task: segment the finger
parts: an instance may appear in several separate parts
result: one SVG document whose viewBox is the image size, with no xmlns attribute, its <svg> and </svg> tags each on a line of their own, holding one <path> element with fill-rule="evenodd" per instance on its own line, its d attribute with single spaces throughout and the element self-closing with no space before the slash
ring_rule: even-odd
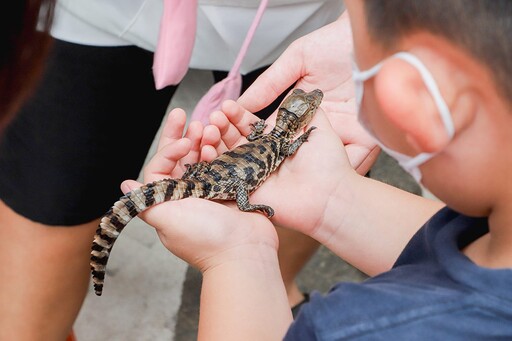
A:
<svg viewBox="0 0 512 341">
<path fill-rule="evenodd" d="M 144 181 L 146 183 L 171 176 L 175 176 L 173 173 L 179 161 L 187 155 L 188 155 L 191 149 L 192 143 L 189 139 L 183 138 L 161 148 L 151 159 L 143 169 Z"/>
<path fill-rule="evenodd" d="M 234 101 L 229 100 L 222 103 L 222 111 L 226 116 L 230 123 L 235 126 L 239 133 L 244 137 L 251 133 L 251 124 L 256 122 L 260 119 L 248 111 L 242 106 L 238 103 Z M 229 130 L 227 133 L 231 133 Z M 221 130 L 221 134 L 223 133 Z"/>
<path fill-rule="evenodd" d="M 200 161 L 210 161 L 214 158 L 223 153 L 229 150 L 223 141 L 219 129 L 215 126 L 211 125 L 206 127 L 201 144 L 201 150 Z"/>
<path fill-rule="evenodd" d="M 239 139 L 240 139 L 241 135 L 233 125 L 229 121 L 225 114 L 221 111 L 214 111 L 210 116 L 210 125 L 217 127 L 221 136 L 221 140 L 226 146 L 226 141 L 230 145 Z M 231 128 L 234 131 L 230 131 Z"/>
<path fill-rule="evenodd" d="M 199 159 L 201 148 L 201 141 L 203 134 L 203 124 L 199 121 L 194 121 L 189 124 L 185 137 L 191 141 L 191 148 L 188 154 L 182 158 L 181 163 L 182 165 L 186 164 L 190 164 L 197 163 Z"/>
<path fill-rule="evenodd" d="M 180 108 L 176 108 L 169 113 L 164 125 L 159 141 L 157 150 L 159 150 L 164 146 L 176 141 L 182 137 L 186 122 L 186 114 L 184 110 Z"/>
<path fill-rule="evenodd" d="M 125 194 L 129 192 L 142 186 L 143 184 L 138 182 L 134 180 L 126 180 L 122 182 L 120 188 L 121 186 L 121 191 Z"/>
<path fill-rule="evenodd" d="M 254 81 L 254 82 L 240 97 L 237 102 L 250 112 L 256 112 L 261 110 L 270 104 L 282 93 L 303 76 L 302 72 L 303 68 L 302 61 L 303 60 L 301 51 L 302 47 L 300 39 L 290 45 L 274 63 Z"/>
<path fill-rule="evenodd" d="M 242 141 L 244 137 L 235 125 L 231 123 L 225 113 L 221 111 L 215 111 L 210 117 L 210 123 L 218 128 L 220 133 L 222 142 L 227 149 L 231 149 Z"/>
<path fill-rule="evenodd" d="M 376 161 L 381 151 L 379 147 L 373 147 L 368 153 L 368 149 L 365 148 L 362 150 L 363 147 L 359 146 L 349 145 L 346 149 L 349 160 L 352 166 L 358 174 L 363 175 L 367 174 L 370 169 Z"/>
<path fill-rule="evenodd" d="M 207 145 L 203 147 L 202 147 L 200 160 L 203 161 L 210 162 L 220 155 L 216 149 L 212 146 L 211 145 Z"/>
<path fill-rule="evenodd" d="M 332 126 L 330 121 L 327 115 L 324 110 L 320 107 L 319 107 L 316 112 L 308 126 L 315 126 L 319 128 L 327 128 L 332 129 Z M 306 129 L 307 127 L 303 128 Z"/>
<path fill-rule="evenodd" d="M 222 140 L 220 132 L 217 126 L 213 125 L 209 125 L 204 128 L 203 135 L 201 141 L 201 149 L 205 147 L 206 146 L 210 146 L 217 150 L 221 150 L 221 153 L 225 151 L 226 149 L 225 145 Z"/>
</svg>

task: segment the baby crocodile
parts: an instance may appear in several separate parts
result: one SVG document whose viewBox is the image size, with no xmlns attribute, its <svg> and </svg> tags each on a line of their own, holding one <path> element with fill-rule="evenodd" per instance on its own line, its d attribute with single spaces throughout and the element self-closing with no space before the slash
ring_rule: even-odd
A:
<svg viewBox="0 0 512 341">
<path fill-rule="evenodd" d="M 102 293 L 107 261 L 114 243 L 123 229 L 131 219 L 150 207 L 166 201 L 183 199 L 189 197 L 220 200 L 236 200 L 239 209 L 243 211 L 259 211 L 272 218 L 274 211 L 270 206 L 249 203 L 249 194 L 256 190 L 271 173 L 276 170 L 285 158 L 294 154 L 307 139 L 314 127 L 310 127 L 304 134 L 293 140 L 294 136 L 310 122 L 322 99 L 323 93 L 318 89 L 307 93 L 299 89 L 295 89 L 292 94 L 285 99 L 278 111 L 275 128 L 269 133 L 264 135 L 265 121 L 261 120 L 252 125 L 252 131 L 247 137 L 248 142 L 222 154 L 210 162 L 200 162 L 189 166 L 181 179 L 164 179 L 147 184 L 122 196 L 102 218 L 93 241 L 91 256 L 91 269 L 95 292 L 99 297 Z"/>
</svg>

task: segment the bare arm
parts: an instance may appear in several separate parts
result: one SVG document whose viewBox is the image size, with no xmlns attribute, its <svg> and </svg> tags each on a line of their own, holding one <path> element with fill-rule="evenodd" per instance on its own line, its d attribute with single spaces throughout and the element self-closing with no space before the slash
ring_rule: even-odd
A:
<svg viewBox="0 0 512 341">
<path fill-rule="evenodd" d="M 338 186 L 332 196 L 327 206 L 320 226 L 316 228 L 313 237 L 333 251 L 337 255 L 357 268 L 371 276 L 389 270 L 410 239 L 431 216 L 443 206 L 441 203 L 418 196 L 378 181 L 356 175 L 357 179 L 343 182 L 344 186 Z"/>
<path fill-rule="evenodd" d="M 250 248 L 244 247 L 242 254 L 237 254 L 235 260 L 221 264 L 203 272 L 203 279 L 201 295 L 199 331 L 199 340 L 281 340 L 292 322 L 292 318 L 285 290 L 280 273 L 276 250 L 265 245 L 258 245 Z"/>
<path fill-rule="evenodd" d="M 276 216 L 273 222 L 277 225 L 297 230 L 314 238 L 331 249 L 335 253 L 364 272 L 373 275 L 389 269 L 412 236 L 443 204 L 438 203 L 359 175 L 354 170 L 348 148 L 342 145 L 337 133 L 332 129 L 330 116 L 319 113 L 312 124 L 318 127 L 303 146 L 297 156 L 283 164 L 278 178 L 272 177 L 252 196 L 258 201 L 270 203 L 276 210 Z M 219 150 L 233 146 L 244 141 L 248 124 L 254 120 L 245 109 L 233 102 L 226 102 L 223 108 L 225 113 L 217 113 L 215 118 L 224 144 Z M 377 154 L 378 148 L 365 153 Z M 294 214 L 300 206 L 300 215 Z"/>
</svg>

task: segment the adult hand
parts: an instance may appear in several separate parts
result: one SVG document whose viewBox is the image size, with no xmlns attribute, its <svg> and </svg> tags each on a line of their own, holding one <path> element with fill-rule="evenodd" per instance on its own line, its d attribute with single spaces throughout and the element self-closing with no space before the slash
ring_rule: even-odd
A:
<svg viewBox="0 0 512 341">
<path fill-rule="evenodd" d="M 268 105 L 290 86 L 295 83 L 295 87 L 310 91 L 317 88 L 325 92 L 321 107 L 326 113 L 334 129 L 345 145 L 352 166 L 361 174 L 365 174 L 373 164 L 380 150 L 362 128 L 357 121 L 355 113 L 354 91 L 351 70 L 352 37 L 348 15 L 346 11 L 337 21 L 296 40 L 288 48 L 246 91 L 237 101 L 250 112 L 255 112 L 262 109 Z M 239 121 L 244 123 L 258 120 L 247 113 L 248 117 Z M 245 128 L 235 122 L 231 122 L 246 133 Z"/>
</svg>

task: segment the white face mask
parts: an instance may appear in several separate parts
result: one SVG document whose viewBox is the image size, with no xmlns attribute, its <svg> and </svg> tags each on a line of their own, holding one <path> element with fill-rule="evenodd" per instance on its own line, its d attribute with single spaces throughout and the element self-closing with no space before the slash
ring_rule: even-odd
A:
<svg viewBox="0 0 512 341">
<path fill-rule="evenodd" d="M 413 157 L 400 153 L 389 148 L 382 143 L 376 136 L 369 125 L 365 121 L 361 114 L 361 105 L 364 93 L 364 81 L 368 80 L 376 75 L 382 67 L 383 61 L 369 69 L 361 72 L 354 61 L 353 66 L 353 79 L 355 83 L 355 95 L 359 122 L 375 140 L 382 150 L 398 161 L 402 168 L 410 174 L 419 183 L 422 176 L 419 167 L 437 154 L 435 153 L 421 153 Z M 450 139 L 452 139 L 454 134 L 454 126 L 448 106 L 442 97 L 435 81 L 432 75 L 423 63 L 415 56 L 408 52 L 398 52 L 388 58 L 398 58 L 407 62 L 417 69 L 420 74 L 438 109 L 438 111 Z"/>
</svg>

